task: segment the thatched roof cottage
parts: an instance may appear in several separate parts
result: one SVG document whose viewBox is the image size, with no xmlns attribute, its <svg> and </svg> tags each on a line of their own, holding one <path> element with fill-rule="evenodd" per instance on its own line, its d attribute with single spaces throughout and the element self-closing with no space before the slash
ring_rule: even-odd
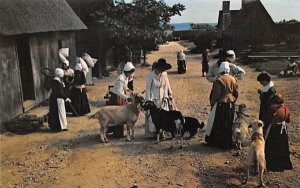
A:
<svg viewBox="0 0 300 188">
<path fill-rule="evenodd" d="M 62 47 L 70 47 L 70 65 L 74 64 L 76 55 L 75 46 L 75 36 L 74 31 L 79 30 L 86 29 L 85 25 L 74 12 L 65 0 L 0 0 L 0 83 L 1 87 L 0 104 L 0 122 L 1 126 L 5 122 L 21 114 L 31 108 L 37 105 L 44 100 L 49 97 L 50 92 L 45 87 L 45 77 L 40 70 L 45 67 L 53 69 L 59 66 L 58 50 Z"/>
</svg>

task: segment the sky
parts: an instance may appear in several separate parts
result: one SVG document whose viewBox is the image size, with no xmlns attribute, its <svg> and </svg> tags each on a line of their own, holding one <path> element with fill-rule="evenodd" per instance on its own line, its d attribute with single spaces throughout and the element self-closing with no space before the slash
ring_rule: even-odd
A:
<svg viewBox="0 0 300 188">
<path fill-rule="evenodd" d="M 173 16 L 171 19 L 171 23 L 189 22 L 198 23 L 217 23 L 218 19 L 218 13 L 222 8 L 222 0 L 164 0 L 168 5 L 172 5 L 176 3 L 180 3 L 186 6 L 186 10 L 183 11 L 181 16 Z M 300 0 L 261 0 L 261 1 L 275 22 L 285 19 L 286 20 L 296 19 L 296 20 L 300 21 Z M 230 0 L 230 10 L 239 10 L 241 7 L 241 0 Z"/>
</svg>

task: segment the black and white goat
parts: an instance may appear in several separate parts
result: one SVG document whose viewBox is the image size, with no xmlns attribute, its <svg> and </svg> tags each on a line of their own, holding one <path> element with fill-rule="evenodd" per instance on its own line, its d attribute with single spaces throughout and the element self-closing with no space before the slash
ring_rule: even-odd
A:
<svg viewBox="0 0 300 188">
<path fill-rule="evenodd" d="M 145 110 L 150 110 L 150 113 L 151 117 L 156 129 L 157 138 L 157 142 L 159 142 L 160 138 L 160 134 L 162 130 L 163 131 L 170 132 L 172 136 L 172 144 L 171 148 L 175 147 L 176 140 L 176 136 L 180 136 L 180 148 L 182 148 L 183 138 L 181 133 L 183 128 L 184 120 L 183 116 L 182 116 L 181 112 L 177 111 L 167 111 L 156 107 L 153 101 L 146 101 L 142 107 Z"/>
</svg>

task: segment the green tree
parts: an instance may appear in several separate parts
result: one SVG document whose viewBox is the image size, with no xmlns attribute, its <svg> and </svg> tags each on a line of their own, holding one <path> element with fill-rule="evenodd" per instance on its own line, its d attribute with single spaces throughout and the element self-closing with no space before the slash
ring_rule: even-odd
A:
<svg viewBox="0 0 300 188">
<path fill-rule="evenodd" d="M 181 15 L 181 11 L 185 10 L 185 6 L 179 3 L 172 6 L 168 6 L 163 0 L 155 1 L 157 0 L 133 0 L 132 3 L 125 3 L 124 1 L 116 2 L 114 6 L 110 6 L 104 10 L 100 10 L 96 12 L 96 19 L 103 23 L 107 29 L 109 34 L 109 38 L 112 40 L 115 45 L 120 47 L 124 49 L 125 48 L 120 46 L 127 46 L 128 49 L 134 48 L 143 49 L 145 58 L 146 51 L 150 50 L 163 40 L 164 36 L 164 29 L 168 27 L 171 17 L 175 15 Z"/>
</svg>

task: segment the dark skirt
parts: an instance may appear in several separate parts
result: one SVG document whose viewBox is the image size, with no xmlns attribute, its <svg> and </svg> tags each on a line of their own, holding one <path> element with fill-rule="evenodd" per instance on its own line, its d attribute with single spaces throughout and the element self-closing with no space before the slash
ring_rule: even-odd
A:
<svg viewBox="0 0 300 188">
<path fill-rule="evenodd" d="M 207 74 L 209 67 L 209 66 L 207 62 L 202 62 L 202 72 L 206 72 Z"/>
<path fill-rule="evenodd" d="M 125 136 L 124 133 L 124 124 L 119 124 L 119 125 L 111 127 L 108 127 L 107 133 L 111 133 L 112 132 L 114 137 L 119 138 L 121 138 Z M 122 98 L 116 94 L 112 92 L 110 92 L 111 97 L 110 98 L 109 104 L 111 105 L 115 105 L 120 106 L 125 105 L 127 104 L 127 100 Z"/>
<path fill-rule="evenodd" d="M 82 90 L 75 87 L 73 87 L 71 93 L 71 103 L 73 106 L 75 110 L 78 115 L 84 115 L 90 112 L 90 108 L 88 99 L 86 94 L 86 90 L 84 87 Z"/>
<path fill-rule="evenodd" d="M 232 129 L 235 109 L 234 108 L 234 103 L 218 103 L 216 109 L 214 121 L 212 129 L 210 135 L 206 139 L 208 145 L 224 149 L 230 149 L 232 145 Z"/>
<path fill-rule="evenodd" d="M 178 72 L 179 74 L 183 74 L 186 73 L 186 64 L 185 60 L 178 60 L 177 62 L 178 68 Z"/>
<path fill-rule="evenodd" d="M 272 125 L 269 132 L 265 145 L 265 155 L 267 167 L 267 170 L 272 171 L 278 171 L 289 170 L 293 169 L 292 164 L 290 160 L 290 154 L 288 140 L 288 136 L 285 131 L 284 129 L 281 135 L 281 124 L 279 125 Z"/>
<path fill-rule="evenodd" d="M 48 124 L 51 130 L 56 131 L 60 131 L 61 129 L 60 121 L 59 118 L 58 109 L 57 98 L 53 97 L 50 96 L 49 110 L 48 119 Z"/>
</svg>

